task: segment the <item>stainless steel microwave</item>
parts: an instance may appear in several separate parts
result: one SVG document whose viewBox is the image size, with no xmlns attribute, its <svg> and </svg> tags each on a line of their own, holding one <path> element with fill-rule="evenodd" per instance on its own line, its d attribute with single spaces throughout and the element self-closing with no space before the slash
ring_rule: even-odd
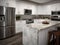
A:
<svg viewBox="0 0 60 45">
<path fill-rule="evenodd" d="M 52 11 L 51 14 L 54 15 L 60 15 L 60 11 Z"/>
</svg>

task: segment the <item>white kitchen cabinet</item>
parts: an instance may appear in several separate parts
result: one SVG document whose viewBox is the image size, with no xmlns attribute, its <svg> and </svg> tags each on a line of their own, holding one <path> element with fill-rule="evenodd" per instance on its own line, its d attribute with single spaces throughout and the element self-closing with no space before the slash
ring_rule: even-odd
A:
<svg viewBox="0 0 60 45">
<path fill-rule="evenodd" d="M 0 0 L 0 6 L 6 6 L 6 4 L 7 0 Z"/>
<path fill-rule="evenodd" d="M 16 0 L 8 0 L 7 6 L 12 7 L 16 7 Z"/>
<path fill-rule="evenodd" d="M 43 30 L 39 31 L 36 29 L 29 28 L 27 29 L 26 27 L 23 32 L 23 43 L 24 45 L 47 45 L 47 42 L 48 42 L 48 31 L 54 30 L 52 29 L 54 27 L 50 28 L 50 29 L 48 28 L 48 29 L 43 29 Z M 51 30 L 50 29 L 51 29 Z"/>
<path fill-rule="evenodd" d="M 30 28 L 25 27 L 23 31 L 23 45 L 37 45 L 37 31 L 33 29 L 28 29 Z"/>
<path fill-rule="evenodd" d="M 6 45 L 22 45 L 21 38 L 18 39 Z"/>
<path fill-rule="evenodd" d="M 0 45 L 23 45 L 22 38 L 22 32 L 20 32 L 11 37 L 1 40 L 0 41 Z"/>
<path fill-rule="evenodd" d="M 26 26 L 26 21 L 24 20 L 18 20 L 20 21 L 16 21 L 16 33 L 21 32 L 23 31 L 23 27 Z"/>
<path fill-rule="evenodd" d="M 57 22 L 56 21 L 54 25 L 54 20 L 52 23 L 52 20 L 50 24 L 41 24 L 41 21 L 38 25 L 37 21 L 36 23 L 28 24 L 25 28 L 24 26 L 23 33 L 23 45 L 47 45 L 48 41 L 48 32 L 54 30 L 56 30 L 56 28 L 60 22 L 59 23 Z"/>
<path fill-rule="evenodd" d="M 0 0 L 0 6 L 12 7 L 16 7 L 16 0 Z"/>
</svg>

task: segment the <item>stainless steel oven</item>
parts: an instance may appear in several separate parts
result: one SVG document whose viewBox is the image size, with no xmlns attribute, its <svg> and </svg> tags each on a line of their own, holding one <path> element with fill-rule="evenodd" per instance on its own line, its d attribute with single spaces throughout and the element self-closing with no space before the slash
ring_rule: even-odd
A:
<svg viewBox="0 0 60 45">
<path fill-rule="evenodd" d="M 34 23 L 34 20 L 32 19 L 27 19 L 26 22 L 26 24 Z"/>
<path fill-rule="evenodd" d="M 52 20 L 60 21 L 60 15 L 52 15 L 51 17 L 51 21 Z"/>
<path fill-rule="evenodd" d="M 51 20 L 53 20 L 60 21 L 60 11 L 52 11 L 51 14 Z"/>
</svg>

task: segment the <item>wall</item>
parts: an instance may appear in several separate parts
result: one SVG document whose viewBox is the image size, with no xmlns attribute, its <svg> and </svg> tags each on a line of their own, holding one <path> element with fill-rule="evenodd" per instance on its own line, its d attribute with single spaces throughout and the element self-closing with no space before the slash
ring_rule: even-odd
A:
<svg viewBox="0 0 60 45">
<path fill-rule="evenodd" d="M 38 13 L 39 14 L 45 14 L 49 15 L 47 14 L 51 15 L 51 11 L 56 11 L 60 10 L 60 3 L 55 3 L 57 4 L 45 5 L 40 6 L 42 5 L 38 6 L 38 11 L 37 9 Z"/>
<path fill-rule="evenodd" d="M 24 14 L 24 9 L 31 9 L 32 10 L 32 14 L 37 14 L 37 10 L 36 12 L 37 8 L 37 4 L 32 3 L 24 1 L 18 1 L 20 0 L 16 1 L 16 14 Z"/>
</svg>

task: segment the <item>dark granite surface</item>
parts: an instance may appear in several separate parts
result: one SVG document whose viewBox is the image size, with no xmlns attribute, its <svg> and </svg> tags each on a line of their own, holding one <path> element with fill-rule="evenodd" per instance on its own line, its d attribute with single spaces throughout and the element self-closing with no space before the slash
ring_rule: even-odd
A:
<svg viewBox="0 0 60 45">
<path fill-rule="evenodd" d="M 16 45 L 20 44 L 18 45 L 22 44 L 22 32 L 21 32 L 19 33 L 18 33 L 11 37 L 1 40 L 0 41 L 0 45 Z"/>
</svg>

